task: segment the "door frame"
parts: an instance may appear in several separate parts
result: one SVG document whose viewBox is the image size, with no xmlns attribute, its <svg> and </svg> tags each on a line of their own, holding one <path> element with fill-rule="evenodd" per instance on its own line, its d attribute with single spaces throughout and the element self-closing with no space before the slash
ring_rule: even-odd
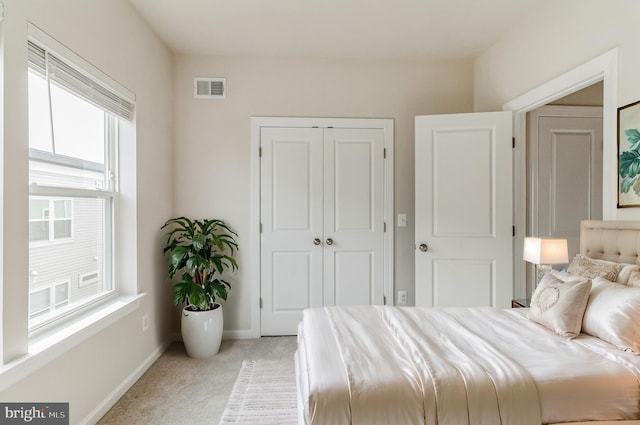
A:
<svg viewBox="0 0 640 425">
<path fill-rule="evenodd" d="M 527 133 L 526 113 L 603 80 L 603 210 L 603 220 L 617 220 L 616 200 L 617 192 L 617 126 L 618 88 L 618 67 L 619 49 L 616 47 L 585 63 L 518 97 L 503 105 L 503 110 L 514 111 L 514 136 L 516 142 L 514 148 L 514 223 L 515 227 L 514 248 L 514 297 L 519 298 L 526 298 L 526 267 L 522 259 L 524 238 L 527 230 L 526 223 L 526 168 L 527 164 L 526 147 Z"/>
<path fill-rule="evenodd" d="M 251 166 L 250 236 L 250 256 L 249 279 L 251 283 L 251 329 L 246 337 L 251 338 L 261 337 L 260 313 L 261 277 L 260 268 L 261 262 L 260 239 L 260 173 L 260 135 L 262 127 L 319 127 L 377 129 L 384 130 L 386 156 L 384 162 L 384 220 L 386 228 L 384 235 L 384 290 L 385 304 L 393 304 L 394 284 L 394 147 L 394 119 L 318 118 L 277 117 L 251 117 L 251 143 L 250 148 Z"/>
</svg>

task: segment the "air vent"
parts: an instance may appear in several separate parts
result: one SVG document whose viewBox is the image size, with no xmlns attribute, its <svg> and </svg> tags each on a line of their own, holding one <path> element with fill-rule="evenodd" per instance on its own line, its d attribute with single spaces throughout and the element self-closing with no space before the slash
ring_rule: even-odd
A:
<svg viewBox="0 0 640 425">
<path fill-rule="evenodd" d="M 96 272 L 84 274 L 79 276 L 79 286 L 81 287 L 93 284 L 98 282 L 99 278 L 99 271 L 94 271 Z"/>
<path fill-rule="evenodd" d="M 194 98 L 211 99 L 222 99 L 226 98 L 226 78 L 194 78 Z"/>
</svg>

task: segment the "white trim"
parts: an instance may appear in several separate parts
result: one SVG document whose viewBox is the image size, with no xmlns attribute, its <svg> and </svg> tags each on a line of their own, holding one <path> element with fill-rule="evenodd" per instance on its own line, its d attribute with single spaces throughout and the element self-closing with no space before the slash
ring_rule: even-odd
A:
<svg viewBox="0 0 640 425">
<path fill-rule="evenodd" d="M 384 235 L 383 248 L 383 256 L 385 272 L 384 281 L 384 293 L 386 300 L 385 305 L 395 305 L 395 301 L 394 296 L 395 292 L 394 275 L 394 232 L 395 228 L 394 193 L 394 153 L 395 149 L 394 142 L 394 121 L 390 119 L 384 128 L 385 132 L 385 147 L 386 157 L 384 164 L 384 221 L 386 224 L 386 231 Z"/>
<path fill-rule="evenodd" d="M 120 297 L 99 310 L 93 311 L 85 317 L 45 337 L 34 343 L 29 343 L 29 353 L 7 364 L 0 367 L 0 393 L 18 382 L 97 333 L 139 308 L 142 298 L 145 294 Z"/>
<path fill-rule="evenodd" d="M 394 284 L 394 196 L 394 123 L 392 119 L 323 118 L 258 117 L 251 117 L 251 145 L 250 149 L 251 161 L 251 207 L 250 218 L 250 256 L 251 306 L 251 331 L 227 331 L 229 336 L 234 335 L 245 335 L 249 338 L 260 338 L 260 188 L 260 160 L 259 155 L 261 127 L 293 127 L 302 128 L 315 127 L 352 128 L 377 128 L 384 129 L 386 154 L 384 184 L 385 197 L 384 204 L 384 220 L 386 224 L 386 233 L 384 237 L 384 256 L 385 272 L 384 293 L 388 304 L 393 304 Z"/>
<path fill-rule="evenodd" d="M 616 158 L 617 152 L 616 142 L 617 138 L 616 129 L 618 98 L 618 64 L 619 52 L 617 47 L 564 74 L 503 105 L 503 110 L 514 111 L 514 134 L 516 141 L 514 152 L 514 221 L 516 228 L 516 235 L 514 239 L 514 298 L 526 298 L 525 268 L 522 259 L 523 242 L 526 229 L 526 143 L 526 113 L 600 81 L 604 81 L 603 117 L 603 220 L 617 219 L 616 205 L 617 183 Z"/>
<path fill-rule="evenodd" d="M 260 226 L 260 159 L 259 155 L 260 149 L 260 127 L 266 123 L 260 118 L 253 117 L 251 120 L 251 142 L 250 151 L 251 181 L 250 222 L 249 236 L 250 240 L 250 269 L 249 273 L 250 277 L 251 287 L 250 309 L 251 315 L 251 335 L 254 339 L 260 337 Z"/>
</svg>

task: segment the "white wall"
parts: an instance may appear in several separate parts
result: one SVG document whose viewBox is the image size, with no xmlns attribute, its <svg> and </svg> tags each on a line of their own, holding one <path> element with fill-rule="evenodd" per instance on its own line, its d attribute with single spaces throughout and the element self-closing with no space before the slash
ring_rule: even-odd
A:
<svg viewBox="0 0 640 425">
<path fill-rule="evenodd" d="M 2 90 L 4 107 L 2 113 L 2 168 L 3 236 L 2 267 L 3 298 L 14 292 L 9 285 L 26 285 L 28 274 L 27 182 L 26 69 L 27 21 L 31 22 L 136 94 L 137 118 L 137 147 L 128 154 L 124 161 L 136 161 L 137 175 L 123 175 L 123 212 L 136 218 L 136 223 L 130 222 L 126 229 L 137 232 L 129 237 L 122 251 L 138 260 L 125 262 L 125 279 L 147 294 L 138 310 L 78 345 L 0 394 L 1 401 L 70 401 L 71 424 L 84 421 L 111 400 L 111 395 L 149 359 L 153 358 L 177 329 L 176 313 L 171 304 L 171 287 L 166 281 L 160 226 L 172 213 L 172 190 L 173 180 L 171 147 L 173 138 L 172 80 L 172 57 L 126 0 L 3 0 L 5 8 L 2 26 Z M 26 325 L 26 296 L 5 304 L 2 321 L 5 360 L 19 355 L 27 343 L 22 338 Z M 142 333 L 141 318 L 142 314 L 150 314 L 150 330 Z"/>
<path fill-rule="evenodd" d="M 503 104 L 572 69 L 614 48 L 619 47 L 619 107 L 640 99 L 640 80 L 637 76 L 640 65 L 640 49 L 637 42 L 640 38 L 640 28 L 637 24 L 637 17 L 640 13 L 640 3 L 636 0 L 616 0 L 612 1 L 590 0 L 565 0 L 560 2 L 548 2 L 525 21 L 520 23 L 496 44 L 485 52 L 475 61 L 474 76 L 474 107 L 477 111 L 500 110 Z M 640 211 L 634 208 L 617 210 L 615 216 L 619 219 L 640 219 Z M 608 183 L 603 189 L 604 199 L 616 199 L 617 186 Z M 605 136 L 604 144 L 611 147 L 618 142 Z M 616 165 L 609 164 L 611 169 L 616 169 Z"/>
<path fill-rule="evenodd" d="M 414 268 L 413 212 L 414 208 L 414 116 L 422 114 L 469 112 L 472 108 L 472 71 L 470 61 L 390 61 L 282 59 L 177 56 L 175 63 L 174 95 L 176 107 L 175 180 L 175 213 L 226 219 L 240 235 L 239 273 L 231 279 L 235 283 L 225 310 L 225 329 L 243 331 L 251 328 L 251 296 L 251 284 L 249 280 L 250 142 L 250 116 L 390 118 L 395 119 L 395 212 L 408 214 L 408 227 L 395 230 L 395 286 L 409 292 L 409 301 L 413 304 Z M 193 77 L 226 77 L 229 91 L 226 100 L 193 99 Z"/>
</svg>

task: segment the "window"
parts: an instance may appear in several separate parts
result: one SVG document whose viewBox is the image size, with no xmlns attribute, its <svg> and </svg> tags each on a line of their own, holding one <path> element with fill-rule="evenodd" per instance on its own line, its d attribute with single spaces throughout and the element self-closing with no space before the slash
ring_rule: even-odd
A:
<svg viewBox="0 0 640 425">
<path fill-rule="evenodd" d="M 118 175 L 117 158 L 120 122 L 133 119 L 133 103 L 112 89 L 92 73 L 93 69 L 71 52 L 63 56 L 59 48 L 54 51 L 47 47 L 47 40 L 30 39 L 28 43 L 29 133 L 29 252 L 30 284 L 29 328 L 33 331 L 48 325 L 60 318 L 84 310 L 117 293 L 117 287 L 114 277 L 116 266 L 114 258 L 118 195 Z"/>
<path fill-rule="evenodd" d="M 72 235 L 72 199 L 61 199 L 31 196 L 29 202 L 29 238 L 30 242 L 54 241 L 62 241 L 71 239 Z"/>
<path fill-rule="evenodd" d="M 69 305 L 69 291 L 70 281 L 65 282 L 30 291 L 29 304 L 29 316 L 30 320 L 35 320 L 44 317 L 53 311 Z"/>
</svg>

